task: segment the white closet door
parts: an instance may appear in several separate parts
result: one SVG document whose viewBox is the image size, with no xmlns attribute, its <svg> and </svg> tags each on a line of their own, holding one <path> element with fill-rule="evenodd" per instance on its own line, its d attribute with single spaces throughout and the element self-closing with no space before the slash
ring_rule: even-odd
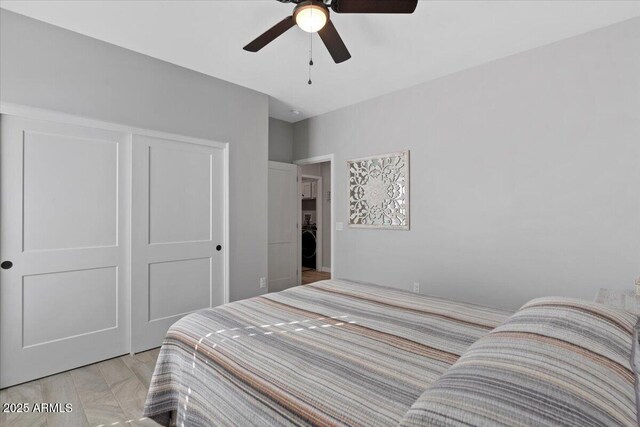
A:
<svg viewBox="0 0 640 427">
<path fill-rule="evenodd" d="M 269 292 L 275 292 L 283 290 L 298 284 L 297 266 L 299 261 L 297 248 L 299 228 L 297 227 L 301 202 L 298 193 L 298 166 L 292 164 L 273 162 L 269 162 L 268 179 L 268 244 Z"/>
<path fill-rule="evenodd" d="M 3 267 L 0 271 L 0 388 L 27 381 L 126 353 L 129 347 L 127 235 L 129 194 L 128 181 L 128 135 L 121 133 L 2 115 L 0 125 L 1 146 L 0 151 L 0 212 L 1 222 L 0 255 Z"/>
<path fill-rule="evenodd" d="M 222 148 L 151 137 L 134 135 L 133 140 L 132 251 L 132 352 L 139 352 L 161 345 L 168 328 L 183 316 L 193 311 L 218 305 L 224 302 L 224 234 L 224 152 Z"/>
</svg>

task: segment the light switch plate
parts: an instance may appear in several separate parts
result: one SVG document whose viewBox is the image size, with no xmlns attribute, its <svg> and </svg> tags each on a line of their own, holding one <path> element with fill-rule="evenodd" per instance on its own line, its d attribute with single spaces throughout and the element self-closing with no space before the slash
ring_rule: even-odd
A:
<svg viewBox="0 0 640 427">
<path fill-rule="evenodd" d="M 335 223 L 336 231 L 342 231 L 344 226 L 343 222 L 337 222 Z"/>
<path fill-rule="evenodd" d="M 259 282 L 260 288 L 266 288 L 267 282 L 266 277 L 260 277 Z"/>
</svg>

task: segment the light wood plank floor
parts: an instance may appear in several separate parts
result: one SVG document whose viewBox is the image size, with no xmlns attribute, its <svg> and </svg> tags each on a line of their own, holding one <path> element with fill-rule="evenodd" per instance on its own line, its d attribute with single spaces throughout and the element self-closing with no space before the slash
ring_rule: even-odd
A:
<svg viewBox="0 0 640 427">
<path fill-rule="evenodd" d="M 301 281 L 302 285 L 308 284 L 323 280 L 327 280 L 331 278 L 331 273 L 323 272 L 319 272 L 315 270 L 303 270 L 302 272 Z"/>
<path fill-rule="evenodd" d="M 83 367 L 5 389 L 0 390 L 0 402 L 21 403 L 71 403 L 74 411 L 66 413 L 0 413 L 0 426 L 33 427 L 46 427 L 147 426 L 159 426 L 154 421 L 142 417 L 142 412 L 152 374 L 160 348 L 134 355 L 127 355 Z"/>
</svg>

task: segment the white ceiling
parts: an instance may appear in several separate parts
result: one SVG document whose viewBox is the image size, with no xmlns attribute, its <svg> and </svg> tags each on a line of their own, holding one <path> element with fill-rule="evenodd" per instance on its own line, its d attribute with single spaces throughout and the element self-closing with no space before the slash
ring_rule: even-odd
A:
<svg viewBox="0 0 640 427">
<path fill-rule="evenodd" d="M 360 15 L 332 14 L 332 18 L 352 55 L 352 60 L 335 65 L 317 35 L 313 35 L 314 56 L 313 85 L 307 85 L 309 34 L 295 27 L 258 53 L 245 52 L 242 47 L 292 11 L 293 6 L 272 0 L 154 1 L 0 1 L 0 7 L 22 14 L 271 95 L 270 116 L 292 122 L 320 114 L 477 65 L 640 15 L 640 1 L 421 1 L 413 15 Z M 300 115 L 292 114 L 291 110 L 300 110 Z"/>
</svg>

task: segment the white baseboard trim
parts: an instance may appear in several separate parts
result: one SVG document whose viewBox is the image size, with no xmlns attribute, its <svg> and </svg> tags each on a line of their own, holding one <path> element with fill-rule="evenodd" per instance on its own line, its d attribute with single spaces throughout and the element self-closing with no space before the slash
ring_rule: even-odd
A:
<svg viewBox="0 0 640 427">
<path fill-rule="evenodd" d="M 321 267 L 321 271 L 324 272 L 330 273 L 332 272 L 330 267 L 323 267 L 325 266 Z"/>
</svg>

